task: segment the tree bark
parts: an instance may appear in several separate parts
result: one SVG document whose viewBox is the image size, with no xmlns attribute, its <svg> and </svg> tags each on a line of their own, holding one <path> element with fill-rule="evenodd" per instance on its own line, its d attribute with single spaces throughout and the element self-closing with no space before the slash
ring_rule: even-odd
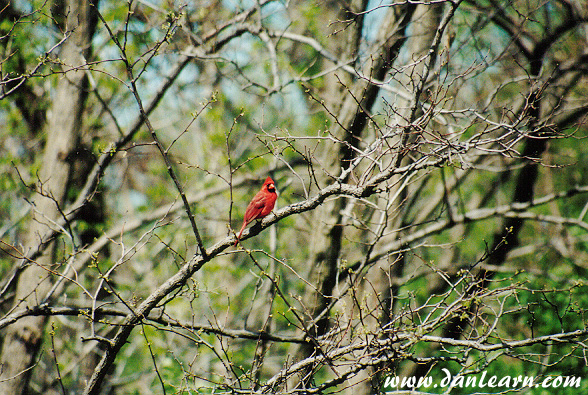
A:
<svg viewBox="0 0 588 395">
<path fill-rule="evenodd" d="M 67 21 L 65 34 L 70 36 L 64 43 L 59 56 L 64 65 L 65 74 L 59 79 L 49 118 L 49 122 L 41 167 L 38 173 L 37 192 L 32 200 L 33 208 L 24 245 L 27 250 L 38 245 L 43 234 L 53 226 L 52 222 L 60 217 L 60 210 L 65 198 L 71 171 L 71 164 L 67 157 L 77 146 L 82 130 L 82 114 L 87 93 L 85 88 L 87 81 L 86 71 L 77 68 L 84 65 L 90 52 L 90 45 L 96 18 L 92 18 L 93 8 L 87 1 L 67 0 Z M 31 374 L 34 369 L 42 340 L 46 317 L 27 317 L 10 326 L 4 336 L 1 358 L 0 394 L 27 394 Z M 54 258 L 57 245 L 53 242 L 36 261 L 30 262 L 19 278 L 14 299 L 14 306 L 20 308 L 34 306 L 44 302 L 53 282 L 51 271 L 58 269 Z"/>
<path fill-rule="evenodd" d="M 397 109 L 397 127 L 402 128 L 409 127 L 414 120 L 413 106 L 420 101 L 418 85 L 425 76 L 425 65 L 429 60 L 427 56 L 437 56 L 436 52 L 429 53 L 443 16 L 444 4 L 421 4 L 416 7 L 412 16 L 409 29 L 409 35 L 404 43 L 403 48 L 407 48 L 410 58 L 401 60 L 412 66 L 406 67 L 397 63 L 395 67 L 404 72 L 394 77 L 405 90 L 411 93 L 411 99 L 396 96 L 394 104 Z M 393 319 L 394 299 L 398 292 L 398 286 L 390 285 L 390 279 L 399 277 L 403 274 L 405 265 L 405 256 L 397 255 L 383 260 L 370 269 L 365 276 L 366 280 L 361 285 L 365 305 L 360 307 L 367 311 L 379 312 L 362 320 L 368 327 L 368 332 L 375 336 Z M 399 233 L 394 229 L 405 229 L 406 225 L 403 213 L 408 192 L 404 189 L 398 191 L 402 186 L 402 181 L 400 177 L 395 177 L 390 183 L 393 187 L 389 193 L 390 197 L 398 194 L 395 204 L 389 208 L 390 215 L 387 226 L 390 230 L 381 242 L 385 244 L 387 239 L 399 238 Z M 380 372 L 385 371 L 393 365 L 394 360 L 363 371 L 354 378 L 351 388 L 354 394 L 363 395 L 379 394 L 381 385 Z M 396 136 L 392 145 L 399 147 L 399 151 L 419 137 L 413 134 L 403 143 L 401 135 Z M 392 158 L 393 162 L 406 164 L 408 160 L 407 156 L 398 157 L 401 159 Z M 431 65 L 435 62 L 433 58 Z"/>
<path fill-rule="evenodd" d="M 541 137 L 548 133 L 545 127 L 541 127 L 538 123 L 542 115 L 545 99 L 543 95 L 543 87 L 539 84 L 531 85 L 526 106 L 521 109 L 521 114 L 526 118 L 529 137 L 525 139 L 521 154 L 522 167 L 515 178 L 512 200 L 513 203 L 525 203 L 533 200 L 536 185 L 538 181 L 541 159 L 547 149 L 547 140 Z M 499 228 L 494 234 L 493 241 L 488 251 L 487 263 L 489 267 L 498 267 L 503 265 L 507 262 L 509 253 L 519 246 L 519 236 L 524 224 L 524 220 L 520 218 L 505 218 Z M 477 318 L 477 306 L 473 303 L 466 314 L 457 315 L 448 321 L 442 332 L 442 337 L 456 339 L 462 337 L 468 326 Z M 525 57 L 528 62 L 528 73 L 531 80 L 540 79 L 544 62 L 544 56 L 547 51 L 547 44 L 551 40 L 544 39 L 537 42 Z M 484 290 L 497 272 L 481 268 L 476 274 L 475 278 L 465 291 L 466 295 L 473 295 Z M 407 375 L 418 377 L 423 377 L 431 370 L 432 364 L 418 364 Z M 511 174 L 507 174 L 502 177 L 509 178 Z M 441 347 L 434 347 L 434 352 Z"/>
<path fill-rule="evenodd" d="M 321 209 L 313 212 L 313 234 L 311 238 L 311 258 L 308 263 L 309 272 L 307 276 L 309 282 L 315 285 L 318 292 L 310 291 L 304 296 L 304 302 L 308 333 L 312 339 L 323 335 L 329 330 L 329 313 L 323 314 L 331 302 L 336 282 L 342 245 L 344 219 L 343 214 L 348 203 L 347 199 L 340 198 L 324 203 Z M 327 147 L 322 156 L 323 166 L 330 175 L 337 176 L 342 168 L 347 168 L 356 155 L 352 147 L 359 147 L 362 135 L 368 123 L 371 110 L 381 88 L 363 79 L 353 79 L 347 75 L 336 75 L 328 81 L 326 92 L 328 96 L 326 102 L 337 116 L 333 123 L 331 134 L 341 143 Z M 405 29 L 415 7 L 411 5 L 392 7 L 384 18 L 378 41 L 381 47 L 375 51 L 376 55 L 367 62 L 368 66 L 362 71 L 366 75 L 380 81 L 387 73 L 405 39 Z M 339 21 L 349 21 L 355 15 L 357 25 L 346 26 L 345 48 L 335 49 L 342 59 L 354 58 L 358 54 L 363 23 L 358 16 L 367 8 L 367 2 L 357 1 L 352 2 L 349 9 L 343 9 L 339 17 Z M 298 361 L 326 350 L 318 350 L 312 342 L 299 346 L 295 354 Z M 312 367 L 299 375 L 300 380 L 297 384 L 289 383 L 290 387 L 306 388 L 312 380 Z M 341 101 L 341 96 L 347 99 Z M 344 181 L 349 180 L 349 174 Z"/>
</svg>

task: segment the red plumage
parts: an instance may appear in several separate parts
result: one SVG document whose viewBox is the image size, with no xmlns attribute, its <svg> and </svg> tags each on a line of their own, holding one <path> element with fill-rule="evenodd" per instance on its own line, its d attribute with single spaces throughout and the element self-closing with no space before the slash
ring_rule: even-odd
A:
<svg viewBox="0 0 588 395">
<path fill-rule="evenodd" d="M 254 220 L 263 218 L 269 214 L 273 210 L 277 197 L 274 181 L 268 176 L 261 189 L 254 197 L 249 204 L 246 210 L 242 226 L 236 240 L 235 245 L 237 245 L 246 226 Z"/>
</svg>

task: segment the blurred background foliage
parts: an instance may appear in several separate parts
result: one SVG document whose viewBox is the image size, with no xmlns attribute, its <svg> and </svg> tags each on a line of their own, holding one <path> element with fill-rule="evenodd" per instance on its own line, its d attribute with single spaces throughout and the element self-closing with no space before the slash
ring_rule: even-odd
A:
<svg viewBox="0 0 588 395">
<path fill-rule="evenodd" d="M 520 154 L 526 138 L 547 140 L 547 148 L 530 161 L 539 165 L 537 181 L 529 185 L 537 198 L 588 184 L 586 137 L 587 89 L 587 10 L 581 1 L 565 0 L 540 2 L 473 0 L 460 2 L 445 32 L 420 101 L 431 105 L 420 109 L 427 120 L 414 129 L 422 138 L 409 148 L 411 162 L 428 155 L 435 160 L 434 149 L 450 139 L 457 149 L 442 165 L 423 168 L 411 179 L 398 204 L 386 206 L 395 182 L 380 184 L 381 192 L 346 206 L 344 225 L 323 221 L 320 226 L 344 226 L 335 289 L 343 290 L 348 268 L 356 268 L 369 254 L 382 256 L 359 271 L 368 278 L 353 284 L 351 296 L 334 294 L 328 314 L 333 332 L 326 338 L 334 343 L 380 334 L 369 321 L 381 318 L 370 299 L 384 303 L 374 276 L 386 281 L 393 300 L 387 329 L 418 332 L 467 291 L 478 269 L 492 271 L 484 296 L 466 302 L 451 318 L 475 309 L 476 317 L 461 335 L 494 344 L 585 329 L 587 249 L 586 194 L 562 197 L 530 209 L 532 215 L 552 217 L 527 219 L 501 266 L 486 266 L 496 235 L 503 231 L 505 214 L 456 223 L 418 240 L 390 249 L 386 245 L 450 216 L 511 204 L 515 190 L 522 187 L 516 176 L 530 162 Z M 122 43 L 143 104 L 153 100 L 182 56 L 214 34 L 221 48 L 192 58 L 148 118 L 166 149 L 192 208 L 206 247 L 221 241 L 239 227 L 248 202 L 268 174 L 276 181 L 280 195 L 276 209 L 307 199 L 335 181 L 327 166 L 329 146 L 345 145 L 334 131 L 341 119 L 338 108 L 352 93 L 352 86 L 318 48 L 363 71 L 379 53 L 378 32 L 389 23 L 389 2 L 245 1 L 100 1 L 98 9 L 110 31 L 99 21 L 92 42 L 92 55 L 80 72 L 88 73 L 88 91 L 83 114 L 80 149 L 71 158 L 73 165 L 67 203 L 77 198 L 95 161 L 140 118 L 127 69 L 113 38 Z M 311 280 L 319 226 L 316 213 L 305 212 L 287 217 L 243 244 L 248 250 L 225 249 L 159 304 L 160 320 L 143 320 L 117 358 L 104 393 L 246 393 L 295 362 L 301 319 L 309 312 L 303 298 L 321 288 Z M 190 223 L 180 205 L 166 211 L 180 196 L 147 127 L 142 127 L 105 170 L 89 212 L 74 222 L 57 242 L 55 271 L 106 233 L 109 240 L 51 302 L 55 306 L 86 308 L 95 303 L 125 312 L 145 299 L 199 251 Z M 0 277 L 7 279 L 17 264 L 15 250 L 22 250 L 43 155 L 48 118 L 58 116 L 50 105 L 63 72 L 59 52 L 65 29 L 63 2 L 3 2 L 0 25 L 3 95 L 0 105 L 0 232 Z M 586 390 L 585 334 L 558 343 L 553 340 L 487 352 L 464 346 L 416 341 L 370 374 L 380 383 L 390 374 L 416 374 L 415 365 L 433 362 L 428 375 L 443 379 L 442 367 L 456 374 L 488 372 L 488 376 L 582 376 L 581 389 L 557 389 L 561 394 Z M 67 393 L 80 393 L 103 350 L 96 342 L 83 341 L 90 333 L 90 318 L 84 314 L 51 316 L 45 332 L 30 393 L 60 393 L 56 357 Z M 363 149 L 401 122 L 407 108 L 397 91 L 412 92 L 421 80 L 411 67 L 424 59 L 404 44 L 386 77 L 376 100 L 370 114 L 358 146 Z M 360 27 L 360 44 L 353 60 L 336 51 L 350 31 Z M 113 337 L 120 316 L 102 316 L 94 326 L 100 336 Z M 313 386 L 332 380 L 334 372 L 325 363 L 313 370 Z M 539 89 L 542 111 L 538 119 L 529 117 L 531 92 Z M 387 207 L 388 239 L 375 237 L 383 207 Z M 273 333 L 282 339 L 265 343 L 238 330 Z M 484 146 L 473 154 L 468 145 L 484 139 L 498 141 L 509 133 L 521 135 Z M 355 391 L 358 384 L 343 380 L 324 392 Z M 12 313 L 13 293 L 7 292 L 0 301 L 3 315 Z M 339 10 L 364 5 L 352 19 L 341 20 Z M 421 334 L 441 336 L 448 317 Z M 541 56 L 540 75 L 531 74 L 533 55 Z M 263 366 L 256 377 L 255 357 L 264 346 Z M 305 36 L 307 43 L 280 36 L 286 32 Z M 477 388 L 458 388 L 451 393 L 477 393 Z M 103 284 L 99 282 L 114 265 L 119 265 Z M 348 182 L 357 183 L 367 163 Z M 553 393 L 538 387 L 526 393 Z M 426 388 L 427 392 L 442 393 L 446 388 Z M 378 269 L 382 262 L 399 269 Z M 452 4 L 440 2 L 445 13 Z"/>
</svg>

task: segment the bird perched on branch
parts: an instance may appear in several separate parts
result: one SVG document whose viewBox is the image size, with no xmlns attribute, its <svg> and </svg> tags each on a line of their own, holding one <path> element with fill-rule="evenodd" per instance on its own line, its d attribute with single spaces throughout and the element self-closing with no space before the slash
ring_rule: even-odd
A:
<svg viewBox="0 0 588 395">
<path fill-rule="evenodd" d="M 268 176 L 263 185 L 260 191 L 256 194 L 247 207 L 242 226 L 235 242 L 235 246 L 237 245 L 246 226 L 254 220 L 263 218 L 269 214 L 273 210 L 277 197 L 274 181 Z"/>
</svg>

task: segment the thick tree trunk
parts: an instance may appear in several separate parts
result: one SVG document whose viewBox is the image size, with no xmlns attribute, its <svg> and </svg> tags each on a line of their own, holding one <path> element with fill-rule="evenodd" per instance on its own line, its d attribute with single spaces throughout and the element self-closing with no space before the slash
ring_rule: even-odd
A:
<svg viewBox="0 0 588 395">
<path fill-rule="evenodd" d="M 404 68 L 402 64 L 396 64 L 396 68 L 405 72 L 394 77 L 406 91 L 412 93 L 410 99 L 397 96 L 394 104 L 397 109 L 397 120 L 399 128 L 407 127 L 415 120 L 411 118 L 413 107 L 419 100 L 417 87 L 423 78 L 428 78 L 424 75 L 425 64 L 429 62 L 428 55 L 440 24 L 445 7 L 443 3 L 434 5 L 428 4 L 420 4 L 415 8 L 408 31 L 409 35 L 404 44 L 404 48 L 408 48 L 410 58 L 401 60 L 411 66 Z M 360 307 L 365 310 L 379 314 L 369 315 L 362 320 L 371 334 L 378 336 L 382 328 L 389 323 L 393 316 L 394 302 L 398 289 L 390 284 L 390 279 L 399 277 L 403 274 L 405 260 L 404 256 L 394 256 L 380 262 L 366 273 L 366 279 L 362 284 L 365 305 Z M 407 194 L 406 189 L 398 190 L 403 184 L 401 178 L 396 178 L 391 181 L 392 188 L 388 195 L 393 196 L 397 195 L 395 204 L 390 207 L 390 219 L 387 225 L 389 231 L 381 242 L 386 243 L 385 239 L 392 239 L 400 237 L 394 229 L 404 229 L 406 225 L 403 213 L 403 207 Z M 353 380 L 351 388 L 354 395 L 370 395 L 380 393 L 380 371 L 386 371 L 391 366 L 392 362 L 364 370 Z M 416 135 L 412 135 L 403 143 L 399 134 L 391 145 L 398 146 L 400 150 L 405 146 L 414 143 Z M 408 157 L 391 158 L 395 163 L 407 162 Z M 429 56 L 437 56 L 435 52 Z"/>
<path fill-rule="evenodd" d="M 39 245 L 42 236 L 53 226 L 51 222 L 60 217 L 60 210 L 65 198 L 71 171 L 68 156 L 75 148 L 81 135 L 82 115 L 85 98 L 86 72 L 75 68 L 85 64 L 90 48 L 90 44 L 95 24 L 91 17 L 93 10 L 88 1 L 68 0 L 67 5 L 67 32 L 69 37 L 64 43 L 59 56 L 64 63 L 65 70 L 71 69 L 60 78 L 51 110 L 42 164 L 38 174 L 37 192 L 33 199 L 33 213 L 29 225 L 25 247 L 29 249 Z M 4 336 L 1 359 L 0 394 L 21 394 L 28 393 L 28 385 L 42 343 L 43 331 L 46 321 L 46 317 L 26 317 L 8 328 Z M 57 269 L 54 261 L 55 249 L 55 242 L 46 249 L 44 254 L 26 268 L 20 276 L 14 300 L 15 307 L 22 308 L 43 303 L 52 284 L 51 271 Z"/>
<path fill-rule="evenodd" d="M 308 321 L 307 326 L 309 335 L 314 338 L 324 335 L 329 330 L 329 313 L 323 314 L 330 304 L 336 284 L 342 245 L 344 218 L 343 214 L 348 203 L 347 199 L 340 198 L 325 203 L 320 210 L 315 210 L 313 224 L 313 234 L 311 238 L 311 258 L 308 263 L 309 271 L 307 277 L 310 283 L 315 284 L 318 292 L 311 291 L 303 297 Z M 329 174 L 337 176 L 341 170 L 347 168 L 356 155 L 352 147 L 358 147 L 365 129 L 368 123 L 371 109 L 379 93 L 379 87 L 362 79 L 354 79 L 347 74 L 329 79 L 326 91 L 328 96 L 327 105 L 337 117 L 330 133 L 342 143 L 328 147 L 322 155 L 322 164 Z M 378 40 L 381 46 L 362 72 L 366 75 L 377 80 L 383 79 L 389 69 L 405 39 L 405 28 L 415 7 L 411 4 L 403 7 L 392 7 L 384 19 Z M 340 21 L 349 21 L 355 14 L 357 25 L 346 26 L 344 47 L 333 50 L 343 59 L 349 59 L 357 56 L 363 24 L 358 15 L 367 8 L 367 2 L 357 1 L 351 3 L 350 9 L 344 10 L 339 16 Z M 303 344 L 296 351 L 296 361 L 326 351 L 317 349 L 314 344 Z M 312 366 L 300 374 L 298 383 L 289 382 L 289 387 L 305 388 L 312 380 Z M 347 99 L 341 101 L 341 96 Z"/>
<path fill-rule="evenodd" d="M 540 137 L 548 132 L 537 124 L 542 114 L 543 108 L 542 86 L 538 85 L 531 87 L 526 106 L 521 110 L 528 122 L 527 127 L 530 137 L 526 139 L 521 154 L 523 166 L 514 179 L 514 187 L 512 199 L 512 203 L 525 203 L 533 200 L 536 185 L 538 181 L 541 158 L 547 149 L 548 140 Z M 524 220 L 520 218 L 505 218 L 495 234 L 488 253 L 487 263 L 489 267 L 498 267 L 504 265 L 507 261 L 509 253 L 519 246 L 519 236 L 524 224 Z M 460 339 L 467 327 L 475 320 L 477 306 L 472 304 L 465 314 L 457 315 L 448 321 L 442 332 L 443 338 Z M 539 43 L 526 59 L 529 61 L 528 72 L 532 79 L 539 79 L 544 61 L 543 57 L 546 52 L 543 43 Z M 484 269 L 480 269 L 477 273 L 474 280 L 465 291 L 465 295 L 473 295 L 484 290 L 497 272 Z M 414 365 L 406 376 L 424 377 L 430 370 L 431 364 Z M 431 351 L 436 352 L 440 347 L 440 345 Z M 510 174 L 504 176 L 509 179 Z"/>
</svg>

